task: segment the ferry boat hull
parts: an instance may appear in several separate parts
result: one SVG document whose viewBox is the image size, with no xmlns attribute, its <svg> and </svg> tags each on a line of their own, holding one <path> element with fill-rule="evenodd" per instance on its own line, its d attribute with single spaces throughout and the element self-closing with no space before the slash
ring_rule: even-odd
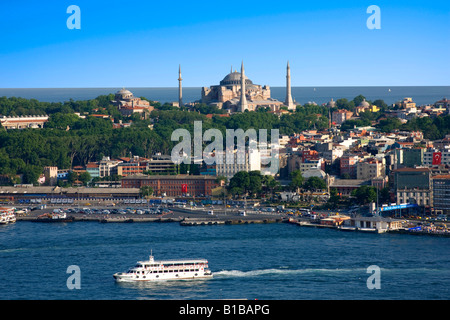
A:
<svg viewBox="0 0 450 320">
<path fill-rule="evenodd" d="M 214 277 L 208 267 L 208 261 L 204 259 L 176 260 L 168 260 L 154 261 L 152 254 L 149 260 L 145 261 L 138 261 L 137 265 L 126 272 L 119 272 L 112 275 L 117 282 L 147 282 L 162 281 L 208 279 Z"/>
<path fill-rule="evenodd" d="M 131 275 L 124 272 L 120 272 L 113 275 L 114 279 L 118 282 L 145 282 L 168 281 L 191 280 L 196 280 L 209 279 L 213 277 L 212 273 L 206 274 L 206 273 L 202 275 L 198 274 L 181 273 L 174 275 L 176 276 L 171 275 L 159 274 L 155 275 L 151 274 L 146 274 L 138 276 L 136 275 Z"/>
</svg>

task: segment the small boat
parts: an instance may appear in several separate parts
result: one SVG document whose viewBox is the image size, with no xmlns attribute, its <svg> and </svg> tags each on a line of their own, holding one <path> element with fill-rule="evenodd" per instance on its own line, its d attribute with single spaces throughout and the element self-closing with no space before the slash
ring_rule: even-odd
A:
<svg viewBox="0 0 450 320">
<path fill-rule="evenodd" d="M 192 259 L 170 260 L 164 260 L 156 261 L 151 253 L 148 261 L 138 261 L 136 265 L 125 272 L 115 273 L 113 276 L 116 282 L 144 282 L 168 280 L 183 280 L 206 279 L 214 277 L 208 267 L 208 261 L 204 259 Z"/>
<path fill-rule="evenodd" d="M 3 225 L 4 225 L 17 222 L 16 221 L 16 217 L 14 213 L 14 208 L 0 208 L 0 224 Z"/>
<path fill-rule="evenodd" d="M 70 216 L 67 216 L 65 212 L 58 213 L 55 212 L 51 213 L 46 213 L 39 216 L 34 220 L 31 221 L 40 222 L 46 222 L 50 223 L 61 222 L 70 222 L 74 221 L 74 217 Z"/>
</svg>

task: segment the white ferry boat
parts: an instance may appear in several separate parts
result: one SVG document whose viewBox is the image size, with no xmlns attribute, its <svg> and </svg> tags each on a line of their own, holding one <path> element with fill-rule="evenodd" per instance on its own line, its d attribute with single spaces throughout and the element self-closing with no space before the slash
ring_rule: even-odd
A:
<svg viewBox="0 0 450 320">
<path fill-rule="evenodd" d="M 16 217 L 14 213 L 14 208 L 0 208 L 0 224 L 7 224 L 16 222 Z"/>
<path fill-rule="evenodd" d="M 193 259 L 171 260 L 165 260 L 155 261 L 153 255 L 150 256 L 148 261 L 138 261 L 135 267 L 131 268 L 126 272 L 115 273 L 113 276 L 117 282 L 141 282 L 150 281 L 173 280 L 182 280 L 203 279 L 212 278 L 212 274 L 208 267 L 208 261 L 204 259 Z"/>
</svg>

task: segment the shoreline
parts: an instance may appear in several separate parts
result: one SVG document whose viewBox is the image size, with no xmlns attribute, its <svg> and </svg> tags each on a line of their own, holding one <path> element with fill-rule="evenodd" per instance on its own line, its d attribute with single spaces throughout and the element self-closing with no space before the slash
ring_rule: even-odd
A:
<svg viewBox="0 0 450 320">
<path fill-rule="evenodd" d="M 183 210 L 184 212 L 174 212 L 169 214 L 155 215 L 154 216 L 130 214 L 119 216 L 110 216 L 102 214 L 94 214 L 90 215 L 82 214 L 74 214 L 68 215 L 69 221 L 39 221 L 36 214 L 25 216 L 16 216 L 17 222 L 54 223 L 88 222 L 105 223 L 178 223 L 181 226 L 202 226 L 225 225 L 259 224 L 278 223 L 284 223 L 293 224 L 302 227 L 309 227 L 321 229 L 331 229 L 344 232 L 370 233 L 379 234 L 390 233 L 394 234 L 415 235 L 425 236 L 450 237 L 450 232 L 443 232 L 423 230 L 421 231 L 412 231 L 405 228 L 394 230 L 384 230 L 381 232 L 375 229 L 359 228 L 344 226 L 325 225 L 313 221 L 309 219 L 297 220 L 277 214 L 263 215 L 265 216 L 254 214 L 247 216 L 239 216 L 232 213 L 224 214 L 220 214 L 216 216 L 208 216 L 204 213 L 192 212 L 186 212 L 188 210 Z"/>
</svg>

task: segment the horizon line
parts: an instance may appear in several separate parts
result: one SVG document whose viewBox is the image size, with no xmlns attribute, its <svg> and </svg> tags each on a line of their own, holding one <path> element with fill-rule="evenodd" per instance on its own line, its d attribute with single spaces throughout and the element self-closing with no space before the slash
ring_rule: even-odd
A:
<svg viewBox="0 0 450 320">
<path fill-rule="evenodd" d="M 149 86 L 96 86 L 94 87 L 1 87 L 0 90 L 19 89 L 109 89 L 124 88 L 147 89 L 178 89 L 178 86 L 167 87 Z M 332 86 L 334 85 L 306 86 L 290 86 L 293 88 L 297 87 L 298 88 L 342 88 L 375 87 L 387 87 L 391 88 L 400 87 L 450 87 L 450 83 L 449 85 L 391 85 L 393 86 L 387 85 L 340 85 Z M 205 86 L 183 86 L 183 89 L 197 89 Z M 285 84 L 284 86 L 268 86 L 274 88 L 286 88 Z"/>
</svg>

